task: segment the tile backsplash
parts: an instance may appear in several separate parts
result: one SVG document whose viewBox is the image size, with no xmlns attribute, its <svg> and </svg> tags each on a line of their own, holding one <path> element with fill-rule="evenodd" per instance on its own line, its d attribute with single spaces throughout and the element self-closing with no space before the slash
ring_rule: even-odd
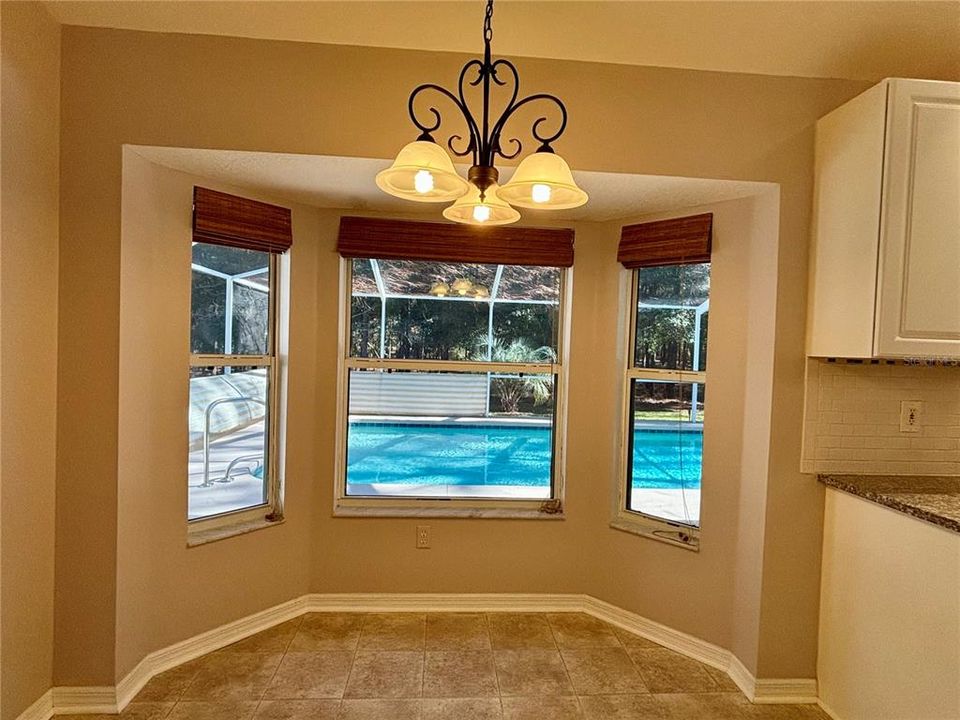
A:
<svg viewBox="0 0 960 720">
<path fill-rule="evenodd" d="M 801 471 L 809 473 L 960 475 L 960 367 L 831 362 L 808 358 L 807 367 L 805 415 Z M 900 432 L 901 401 L 920 401 L 919 432 Z"/>
</svg>

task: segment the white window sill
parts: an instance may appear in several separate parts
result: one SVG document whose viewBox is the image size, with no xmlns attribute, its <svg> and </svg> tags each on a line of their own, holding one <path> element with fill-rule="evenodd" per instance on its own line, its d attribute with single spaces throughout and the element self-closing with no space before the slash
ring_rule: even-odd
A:
<svg viewBox="0 0 960 720">
<path fill-rule="evenodd" d="M 564 520 L 565 516 L 562 510 L 558 512 L 545 512 L 536 507 L 508 507 L 451 506 L 399 505 L 352 502 L 348 504 L 339 504 L 334 507 L 333 517 L 432 518 L 472 518 L 546 520 Z"/>
<path fill-rule="evenodd" d="M 264 516 L 254 519 L 243 519 L 233 523 L 220 525 L 212 527 L 205 525 L 202 521 L 198 524 L 188 524 L 187 548 L 211 543 L 271 527 L 279 526 L 285 523 L 285 519 L 273 520 L 267 520 Z"/>
<path fill-rule="evenodd" d="M 615 516 L 610 523 L 611 528 L 668 544 L 695 552 L 699 552 L 700 546 L 699 530 L 669 523 L 665 521 L 658 521 L 652 518 L 644 516 L 624 515 Z"/>
</svg>

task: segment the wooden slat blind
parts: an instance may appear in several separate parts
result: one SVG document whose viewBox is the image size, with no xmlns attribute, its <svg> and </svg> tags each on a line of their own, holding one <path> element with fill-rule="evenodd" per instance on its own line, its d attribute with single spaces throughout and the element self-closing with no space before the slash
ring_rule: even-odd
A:
<svg viewBox="0 0 960 720">
<path fill-rule="evenodd" d="M 627 226 L 623 226 L 618 251 L 618 261 L 630 269 L 645 267 L 709 262 L 712 248 L 712 213 L 703 214 Z"/>
<path fill-rule="evenodd" d="M 292 246 L 291 213 L 290 209 L 195 186 L 194 191 L 193 222 L 193 241 L 202 242 L 273 253 L 283 253 Z"/>
<path fill-rule="evenodd" d="M 442 223 L 351 217 L 343 217 L 340 224 L 338 251 L 344 258 L 372 258 L 392 260 L 431 260 L 436 261 L 562 267 L 572 266 L 574 258 L 574 231 L 570 229 L 521 228 L 496 226 L 480 227 Z"/>
</svg>

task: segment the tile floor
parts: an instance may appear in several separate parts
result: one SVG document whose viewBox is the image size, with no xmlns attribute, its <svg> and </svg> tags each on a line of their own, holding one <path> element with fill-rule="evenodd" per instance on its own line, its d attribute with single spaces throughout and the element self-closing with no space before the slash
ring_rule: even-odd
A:
<svg viewBox="0 0 960 720">
<path fill-rule="evenodd" d="M 318 613 L 295 619 L 153 678 L 120 716 L 135 720 L 495 720 L 829 720 L 814 706 L 752 706 L 725 674 L 583 614 L 443 613 L 342 614 Z M 72 716 L 72 720 L 105 720 L 113 716 Z"/>
</svg>

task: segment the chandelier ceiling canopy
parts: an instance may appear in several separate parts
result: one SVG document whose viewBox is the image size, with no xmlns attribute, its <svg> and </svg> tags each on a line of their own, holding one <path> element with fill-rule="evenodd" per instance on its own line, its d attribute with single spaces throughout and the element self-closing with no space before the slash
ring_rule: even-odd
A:
<svg viewBox="0 0 960 720">
<path fill-rule="evenodd" d="M 514 207 L 541 209 L 568 209 L 587 203 L 587 194 L 578 187 L 566 162 L 554 150 L 552 145 L 566 130 L 567 110 L 560 99 L 548 93 L 536 93 L 519 99 L 519 75 L 515 66 L 504 58 L 493 60 L 491 54 L 493 0 L 487 0 L 484 28 L 484 57 L 469 61 L 461 70 L 456 94 L 436 84 L 428 83 L 416 87 L 409 97 L 408 110 L 411 119 L 420 132 L 416 140 L 403 147 L 391 167 L 378 173 L 375 183 L 385 192 L 396 197 L 419 202 L 453 202 L 443 213 L 444 217 L 455 222 L 479 225 L 502 225 L 518 221 L 521 215 Z M 559 113 L 559 124 L 554 132 L 545 131 L 546 116 L 540 116 L 533 122 L 530 133 L 539 144 L 535 152 L 522 160 L 510 181 L 502 187 L 498 185 L 499 172 L 495 166 L 495 158 L 514 159 L 523 151 L 519 138 L 509 138 L 509 151 L 504 150 L 501 139 L 505 126 L 518 110 L 534 103 L 550 106 Z M 468 131 L 468 139 L 455 134 L 448 137 L 447 146 L 456 157 L 470 157 L 473 163 L 465 180 L 458 174 L 448 153 L 432 136 L 442 125 L 442 115 L 436 107 L 429 106 L 427 115 L 418 113 L 415 103 L 421 94 L 433 92 L 449 100 L 462 116 Z M 496 86 L 511 94 L 502 112 L 495 120 L 490 116 L 490 94 Z M 479 122 L 474 116 L 466 100 L 467 87 L 478 87 L 483 94 Z"/>
</svg>

